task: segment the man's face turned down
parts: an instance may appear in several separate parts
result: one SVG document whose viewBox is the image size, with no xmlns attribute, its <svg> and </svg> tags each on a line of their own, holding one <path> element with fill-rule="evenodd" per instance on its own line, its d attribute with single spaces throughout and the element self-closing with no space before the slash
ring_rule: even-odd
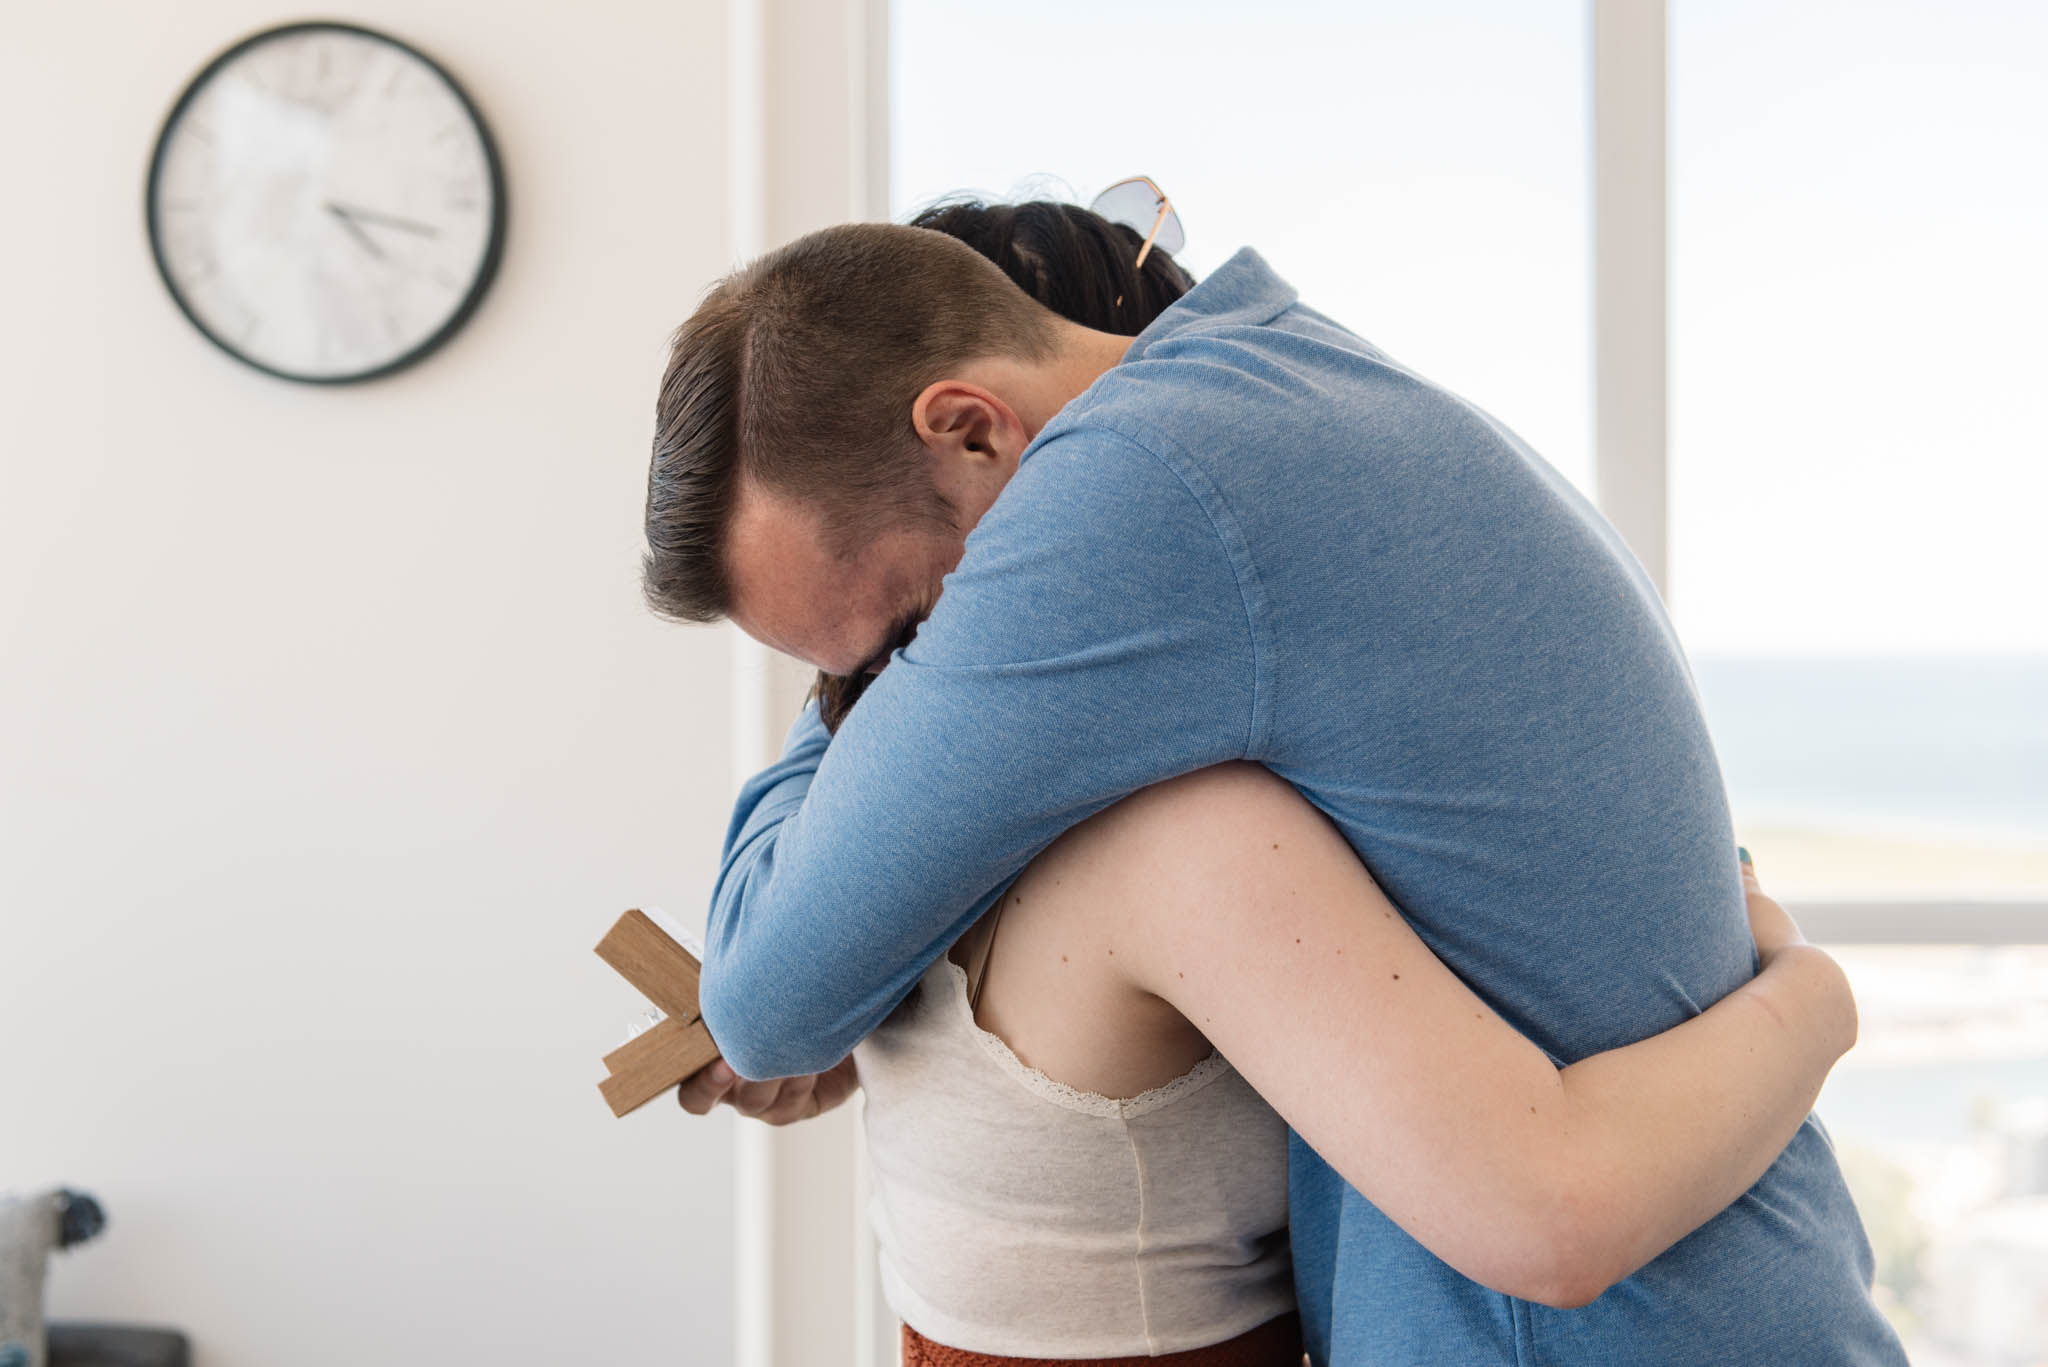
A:
<svg viewBox="0 0 2048 1367">
<path fill-rule="evenodd" d="M 944 579 L 964 555 L 966 538 L 1016 472 L 1024 450 L 1044 423 L 1109 362 L 1102 359 L 1085 378 L 1005 358 L 986 358 L 962 366 L 962 377 L 932 382 L 918 397 L 909 414 L 932 490 L 952 513 L 951 523 L 903 517 L 847 548 L 836 544 L 817 508 L 804 499 L 742 479 L 726 533 L 725 562 L 731 589 L 728 617 L 751 638 L 827 673 L 844 676 L 879 672 L 892 652 L 907 642 L 938 601 Z"/>
<path fill-rule="evenodd" d="M 754 640 L 833 675 L 879 672 L 893 650 L 906 643 L 937 601 L 943 578 L 960 561 L 968 528 L 916 520 L 860 540 L 846 555 L 839 554 L 817 511 L 794 497 L 747 485 L 736 500 L 727 540 L 727 563 L 732 589 L 731 620 Z"/>
</svg>

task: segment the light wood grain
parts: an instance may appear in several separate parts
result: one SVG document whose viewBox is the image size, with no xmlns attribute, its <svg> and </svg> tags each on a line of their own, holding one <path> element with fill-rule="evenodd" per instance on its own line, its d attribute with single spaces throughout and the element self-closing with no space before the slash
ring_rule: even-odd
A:
<svg viewBox="0 0 2048 1367">
<path fill-rule="evenodd" d="M 685 1023 L 698 1019 L 699 962 L 639 909 L 626 911 L 596 947 L 596 952 L 670 1019 Z"/>
<path fill-rule="evenodd" d="M 598 1086 L 613 1115 L 623 1117 L 670 1089 L 718 1057 L 718 1049 L 701 1021 L 682 1023 L 668 1018 L 605 1057 L 612 1074 Z"/>
</svg>

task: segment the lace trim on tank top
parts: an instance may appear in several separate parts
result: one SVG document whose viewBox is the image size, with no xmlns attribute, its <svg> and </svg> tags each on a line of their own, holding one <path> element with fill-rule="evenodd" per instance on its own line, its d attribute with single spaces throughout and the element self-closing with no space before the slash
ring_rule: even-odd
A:
<svg viewBox="0 0 2048 1367">
<path fill-rule="evenodd" d="M 967 1030 L 1003 1073 L 1040 1098 L 1065 1109 L 1097 1117 L 1130 1119 L 1176 1104 L 1231 1071 L 1227 1060 L 1216 1050 L 1185 1073 L 1165 1083 L 1127 1099 L 1114 1098 L 1072 1087 L 1024 1063 L 1000 1037 L 981 1028 L 975 1020 L 969 998 L 967 972 L 947 956 L 938 960 L 949 973 L 952 1006 Z"/>
</svg>

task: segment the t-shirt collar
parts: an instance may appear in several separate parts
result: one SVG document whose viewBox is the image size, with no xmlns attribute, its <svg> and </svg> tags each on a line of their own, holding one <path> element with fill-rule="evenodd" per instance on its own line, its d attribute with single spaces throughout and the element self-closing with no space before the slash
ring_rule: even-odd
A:
<svg viewBox="0 0 2048 1367">
<path fill-rule="evenodd" d="M 1152 344 L 1186 330 L 1232 324 L 1264 325 L 1297 301 L 1297 291 L 1275 273 L 1254 248 L 1244 246 L 1165 310 L 1135 338 L 1121 360 L 1137 361 Z"/>
</svg>

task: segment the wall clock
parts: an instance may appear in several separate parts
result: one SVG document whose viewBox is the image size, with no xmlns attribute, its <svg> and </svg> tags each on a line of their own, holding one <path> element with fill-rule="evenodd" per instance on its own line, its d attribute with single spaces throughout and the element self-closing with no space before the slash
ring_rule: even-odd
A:
<svg viewBox="0 0 2048 1367">
<path fill-rule="evenodd" d="M 424 358 L 454 334 L 471 315 L 491 281 L 501 254 L 506 210 L 502 173 L 491 137 L 474 104 L 443 67 L 392 37 L 350 24 L 295 23 L 254 34 L 212 60 L 172 106 L 154 149 L 145 197 L 147 229 L 158 270 L 178 306 L 199 331 L 232 356 L 273 376 L 311 383 L 342 384 L 388 374 Z"/>
</svg>

